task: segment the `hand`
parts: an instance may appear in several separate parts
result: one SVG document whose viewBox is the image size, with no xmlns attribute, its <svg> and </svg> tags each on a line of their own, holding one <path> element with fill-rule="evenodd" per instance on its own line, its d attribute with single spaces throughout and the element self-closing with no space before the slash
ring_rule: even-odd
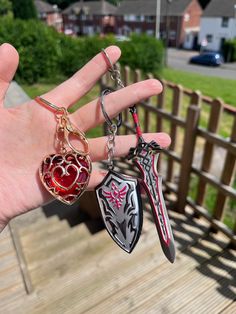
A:
<svg viewBox="0 0 236 314">
<path fill-rule="evenodd" d="M 43 158 L 47 155 L 55 152 L 54 140 L 56 123 L 54 114 L 50 111 L 31 100 L 15 108 L 5 109 L 3 105 L 5 94 L 17 68 L 19 59 L 17 51 L 10 44 L 2 44 L 0 48 L 0 163 L 1 167 L 0 184 L 0 230 L 7 224 L 10 219 L 31 209 L 39 206 L 51 200 L 52 196 L 43 187 L 38 176 L 38 169 Z M 41 97 L 58 106 L 69 107 L 85 95 L 108 69 L 103 55 L 100 53 L 69 79 Z M 128 107 L 162 91 L 162 86 L 157 80 L 149 79 L 132 85 L 110 94 L 106 98 L 106 109 L 110 117 L 116 116 L 119 112 Z M 78 126 L 84 132 L 104 122 L 103 115 L 101 111 L 98 98 L 83 106 L 70 116 L 71 122 Z M 106 137 L 89 139 L 90 149 L 90 155 L 93 162 L 106 159 Z M 136 135 L 118 136 L 116 140 L 116 149 L 115 156 L 125 156 L 131 147 L 136 145 Z M 166 147 L 171 143 L 168 134 L 160 133 L 158 134 L 145 134 L 144 137 L 147 141 L 156 140 L 162 147 Z M 101 182 L 105 174 L 99 170 L 93 170 L 88 188 L 92 189 Z M 121 55 L 118 47 L 112 46 L 105 49 L 114 64 Z"/>
</svg>

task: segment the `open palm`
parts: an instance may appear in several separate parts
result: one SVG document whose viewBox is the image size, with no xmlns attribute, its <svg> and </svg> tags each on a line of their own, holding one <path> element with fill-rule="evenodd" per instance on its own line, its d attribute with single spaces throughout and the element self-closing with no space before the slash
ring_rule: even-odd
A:
<svg viewBox="0 0 236 314">
<path fill-rule="evenodd" d="M 0 48 L 0 162 L 1 166 L 0 185 L 0 230 L 4 227 L 11 218 L 49 201 L 52 197 L 43 187 L 38 176 L 38 169 L 43 158 L 47 155 L 55 152 L 55 132 L 56 122 L 54 114 L 32 100 L 15 108 L 7 109 L 3 107 L 5 94 L 18 66 L 18 53 L 10 44 L 3 44 Z M 55 104 L 68 108 L 87 93 L 107 70 L 107 65 L 101 52 L 69 79 L 42 97 Z M 161 84 L 156 80 L 151 79 L 137 83 L 108 95 L 106 99 L 106 109 L 110 117 L 116 116 L 119 112 L 135 103 L 161 92 L 162 88 Z M 98 98 L 83 106 L 70 116 L 71 121 L 84 132 L 104 122 Z M 106 159 L 106 137 L 89 139 L 90 149 L 90 155 L 93 162 Z M 136 145 L 136 138 L 135 135 L 117 136 L 115 156 L 123 156 L 127 154 L 130 147 Z M 154 139 L 164 148 L 171 143 L 168 134 L 160 133 L 158 134 L 144 134 L 147 141 Z M 103 171 L 94 169 L 92 173 L 88 188 L 93 189 L 103 178 L 105 174 Z M 120 57 L 120 51 L 118 47 L 112 46 L 105 49 L 113 63 Z"/>
</svg>

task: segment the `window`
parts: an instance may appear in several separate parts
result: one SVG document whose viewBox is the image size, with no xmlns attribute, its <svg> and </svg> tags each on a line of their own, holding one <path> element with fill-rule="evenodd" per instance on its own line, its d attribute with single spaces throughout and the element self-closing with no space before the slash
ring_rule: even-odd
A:
<svg viewBox="0 0 236 314">
<path fill-rule="evenodd" d="M 77 16 L 74 14 L 70 14 L 69 16 L 69 20 L 74 21 L 78 20 L 77 19 Z"/>
<path fill-rule="evenodd" d="M 145 20 L 148 24 L 149 23 L 155 22 L 156 18 L 155 16 L 145 16 Z"/>
<path fill-rule="evenodd" d="M 190 16 L 187 12 L 185 15 L 184 13 L 184 20 L 185 22 L 189 22 L 190 20 Z"/>
<path fill-rule="evenodd" d="M 124 15 L 124 21 L 130 22 L 131 21 L 132 22 L 136 20 L 136 16 L 134 15 Z"/>
<path fill-rule="evenodd" d="M 142 15 L 136 15 L 135 21 L 139 22 L 143 22 L 144 20 L 144 16 Z"/>
<path fill-rule="evenodd" d="M 144 16 L 142 15 L 134 15 L 130 14 L 132 15 L 124 15 L 124 21 L 133 22 L 143 22 L 144 20 Z"/>
<path fill-rule="evenodd" d="M 147 35 L 152 36 L 154 35 L 154 30 L 150 29 L 149 28 L 146 32 Z"/>
<path fill-rule="evenodd" d="M 229 18 L 227 17 L 222 17 L 222 22 L 221 26 L 225 28 L 227 28 L 229 24 Z"/>
<path fill-rule="evenodd" d="M 176 38 L 176 31 L 171 30 L 169 34 L 169 39 L 171 40 L 175 40 Z"/>
<path fill-rule="evenodd" d="M 213 39 L 213 35 L 209 34 L 207 34 L 206 37 L 207 43 L 212 43 Z"/>
</svg>

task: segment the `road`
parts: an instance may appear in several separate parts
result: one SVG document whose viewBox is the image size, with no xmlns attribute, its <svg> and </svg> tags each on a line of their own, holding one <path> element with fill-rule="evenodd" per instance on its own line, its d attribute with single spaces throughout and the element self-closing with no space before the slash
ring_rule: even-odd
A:
<svg viewBox="0 0 236 314">
<path fill-rule="evenodd" d="M 236 63 L 232 63 L 224 64 L 222 66 L 215 68 L 217 67 L 212 67 L 188 64 L 190 57 L 198 54 L 198 52 L 191 51 L 181 50 L 170 48 L 168 50 L 168 66 L 174 69 L 201 74 L 203 75 L 210 76 L 225 78 L 232 79 L 236 80 Z"/>
</svg>

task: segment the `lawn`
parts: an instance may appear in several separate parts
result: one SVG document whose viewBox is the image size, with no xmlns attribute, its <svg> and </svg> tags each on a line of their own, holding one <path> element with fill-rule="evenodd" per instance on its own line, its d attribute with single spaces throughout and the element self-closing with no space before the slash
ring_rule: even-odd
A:
<svg viewBox="0 0 236 314">
<path fill-rule="evenodd" d="M 199 74 L 191 73 L 172 69 L 168 68 L 165 68 L 160 76 L 164 79 L 173 82 L 173 83 L 180 84 L 185 87 L 194 90 L 200 90 L 203 95 L 209 96 L 213 98 L 217 98 L 218 97 L 222 99 L 226 103 L 232 105 L 236 107 L 236 77 L 235 80 L 204 76 Z M 209 69 L 209 71 L 214 71 L 214 69 Z"/>
</svg>

